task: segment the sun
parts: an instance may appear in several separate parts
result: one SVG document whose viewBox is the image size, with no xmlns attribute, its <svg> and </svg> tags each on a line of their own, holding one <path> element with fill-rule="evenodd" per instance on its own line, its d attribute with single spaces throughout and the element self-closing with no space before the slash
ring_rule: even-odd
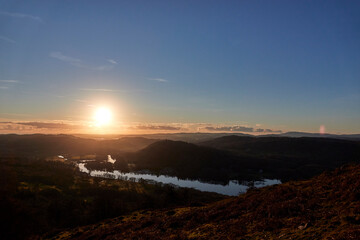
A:
<svg viewBox="0 0 360 240">
<path fill-rule="evenodd" d="M 100 107 L 95 110 L 93 118 L 96 126 L 100 127 L 101 126 L 105 126 L 110 124 L 112 120 L 112 113 L 110 109 L 106 107 Z"/>
</svg>

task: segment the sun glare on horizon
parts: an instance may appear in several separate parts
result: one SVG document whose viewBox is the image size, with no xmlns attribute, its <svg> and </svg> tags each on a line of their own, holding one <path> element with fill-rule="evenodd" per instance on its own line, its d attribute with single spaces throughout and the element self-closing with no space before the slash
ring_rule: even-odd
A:
<svg viewBox="0 0 360 240">
<path fill-rule="evenodd" d="M 102 127 L 100 126 L 105 126 L 110 124 L 112 120 L 112 113 L 110 109 L 106 107 L 100 107 L 95 110 L 93 118 L 95 123 L 95 126 Z"/>
</svg>

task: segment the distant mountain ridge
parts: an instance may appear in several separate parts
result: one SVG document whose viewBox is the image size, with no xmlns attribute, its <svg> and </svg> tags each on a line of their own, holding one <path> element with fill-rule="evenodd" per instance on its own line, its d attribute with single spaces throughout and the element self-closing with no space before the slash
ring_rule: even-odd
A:
<svg viewBox="0 0 360 240">
<path fill-rule="evenodd" d="M 296 132 L 292 131 L 292 132 L 266 134 L 260 135 L 254 135 L 250 133 L 232 132 L 211 132 L 205 133 L 201 132 L 189 133 L 169 133 L 163 134 L 159 133 L 155 134 L 125 135 L 105 135 L 107 136 L 99 135 L 88 135 L 84 134 L 80 135 L 75 135 L 84 138 L 90 138 L 95 139 L 102 138 L 106 139 L 111 138 L 138 137 L 148 138 L 161 140 L 165 140 L 182 141 L 196 143 L 205 141 L 221 137 L 234 135 L 238 136 L 259 137 L 295 137 L 293 138 L 302 137 L 309 137 L 330 138 L 341 139 L 356 140 L 360 140 L 360 134 L 324 134 L 316 133 L 300 132 Z"/>
<path fill-rule="evenodd" d="M 82 138 L 64 134 L 54 135 L 38 134 L 24 135 L 8 134 L 6 135 L 0 135 L 0 155 L 9 154 L 16 155 L 29 154 L 41 156 L 48 156 L 52 154 L 88 154 L 92 153 L 105 154 L 116 154 L 126 152 L 137 151 L 158 140 L 139 137 L 127 137 L 111 140 L 98 140 Z"/>
<path fill-rule="evenodd" d="M 360 134 L 331 134 L 323 133 L 325 134 L 316 133 L 298 132 L 288 132 L 279 134 L 278 135 L 285 137 L 311 137 L 330 138 L 341 139 L 356 140 L 360 140 Z M 277 135 L 272 135 L 275 136 Z"/>
</svg>

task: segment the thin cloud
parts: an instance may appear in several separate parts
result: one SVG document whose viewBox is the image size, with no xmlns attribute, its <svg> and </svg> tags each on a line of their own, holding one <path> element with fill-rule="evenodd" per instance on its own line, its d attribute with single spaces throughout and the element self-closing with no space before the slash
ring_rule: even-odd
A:
<svg viewBox="0 0 360 240">
<path fill-rule="evenodd" d="M 35 21 L 42 22 L 42 19 L 40 17 L 27 14 L 19 13 L 15 13 L 0 11 L 0 15 L 8 16 L 10 17 L 19 18 L 30 19 Z"/>
<path fill-rule="evenodd" d="M 33 129 L 33 127 L 32 126 L 28 126 L 22 125 L 16 123 L 10 122 L 1 122 L 0 125 L 0 131 L 10 132 L 19 131 L 28 131 Z"/>
<path fill-rule="evenodd" d="M 205 130 L 210 131 L 231 131 L 232 128 L 230 127 L 217 127 L 207 126 L 209 127 L 204 127 Z"/>
<path fill-rule="evenodd" d="M 258 133 L 279 133 L 283 132 L 280 130 L 276 130 L 259 128 L 256 129 L 252 127 L 240 126 L 237 125 L 233 126 L 219 126 L 221 127 L 213 126 L 209 126 L 202 128 L 205 129 L 207 131 L 215 131 L 220 132 L 218 131 L 229 132 L 239 132 Z"/>
<path fill-rule="evenodd" d="M 149 80 L 153 81 L 162 82 L 163 83 L 168 82 L 168 80 L 161 78 L 149 78 Z"/>
<path fill-rule="evenodd" d="M 12 44 L 16 43 L 16 41 L 12 39 L 2 36 L 0 36 L 0 40 L 5 41 L 9 43 L 13 43 Z"/>
<path fill-rule="evenodd" d="M 222 131 L 239 132 L 254 132 L 254 128 L 250 127 L 240 126 L 230 126 L 216 127 L 208 126 L 210 127 L 205 127 L 206 130 L 211 131 Z"/>
<path fill-rule="evenodd" d="M 0 80 L 0 82 L 5 83 L 20 83 L 20 81 L 16 80 Z"/>
<path fill-rule="evenodd" d="M 9 86 L 12 84 L 16 84 L 21 82 L 17 80 L 0 80 L 0 84 L 1 83 L 5 84 L 5 86 L 0 86 L 0 89 L 4 89 L 3 90 L 11 88 Z"/>
<path fill-rule="evenodd" d="M 0 131 L 9 133 L 10 132 L 32 133 L 44 132 L 46 133 L 53 132 L 57 132 L 57 133 L 66 131 L 67 132 L 77 132 L 86 129 L 86 125 L 73 124 L 61 122 L 34 122 L 36 121 L 30 122 L 12 122 L 6 121 L 8 122 L 0 122 Z"/>
<path fill-rule="evenodd" d="M 17 124 L 23 125 L 32 126 L 36 128 L 56 129 L 78 129 L 83 127 L 83 126 L 67 124 L 63 123 L 59 123 L 43 122 L 18 122 Z"/>
<path fill-rule="evenodd" d="M 161 130 L 172 131 L 176 131 L 182 129 L 179 127 L 177 127 L 165 125 L 140 125 L 133 127 L 138 130 Z"/>
<path fill-rule="evenodd" d="M 107 61 L 112 64 L 117 64 L 117 62 L 116 61 L 112 59 L 108 59 Z"/>
<path fill-rule="evenodd" d="M 253 132 L 254 130 L 255 129 L 251 127 L 237 126 L 233 126 L 231 129 L 231 131 L 238 132 Z"/>
<path fill-rule="evenodd" d="M 61 52 L 51 52 L 50 55 L 50 57 L 57 59 L 61 61 L 67 62 L 74 65 L 74 64 L 78 64 L 82 62 L 80 61 L 82 60 L 71 57 L 63 55 Z"/>
<path fill-rule="evenodd" d="M 114 67 L 115 64 L 107 65 L 93 66 L 86 64 L 80 59 L 75 58 L 68 56 L 67 56 L 60 52 L 52 52 L 48 55 L 51 57 L 56 59 L 67 63 L 73 66 L 81 68 L 99 71 L 103 71 L 110 70 Z"/>
</svg>

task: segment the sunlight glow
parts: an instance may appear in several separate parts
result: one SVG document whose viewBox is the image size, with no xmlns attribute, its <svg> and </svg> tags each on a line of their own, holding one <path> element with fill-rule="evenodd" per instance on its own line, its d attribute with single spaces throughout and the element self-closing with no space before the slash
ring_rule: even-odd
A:
<svg viewBox="0 0 360 240">
<path fill-rule="evenodd" d="M 319 133 L 321 134 L 325 134 L 326 130 L 324 125 L 321 125 L 319 129 Z"/>
<path fill-rule="evenodd" d="M 96 109 L 93 118 L 94 118 L 95 126 L 99 127 L 102 126 L 108 125 L 111 123 L 112 119 L 112 113 L 110 109 L 105 107 L 100 107 Z"/>
</svg>

